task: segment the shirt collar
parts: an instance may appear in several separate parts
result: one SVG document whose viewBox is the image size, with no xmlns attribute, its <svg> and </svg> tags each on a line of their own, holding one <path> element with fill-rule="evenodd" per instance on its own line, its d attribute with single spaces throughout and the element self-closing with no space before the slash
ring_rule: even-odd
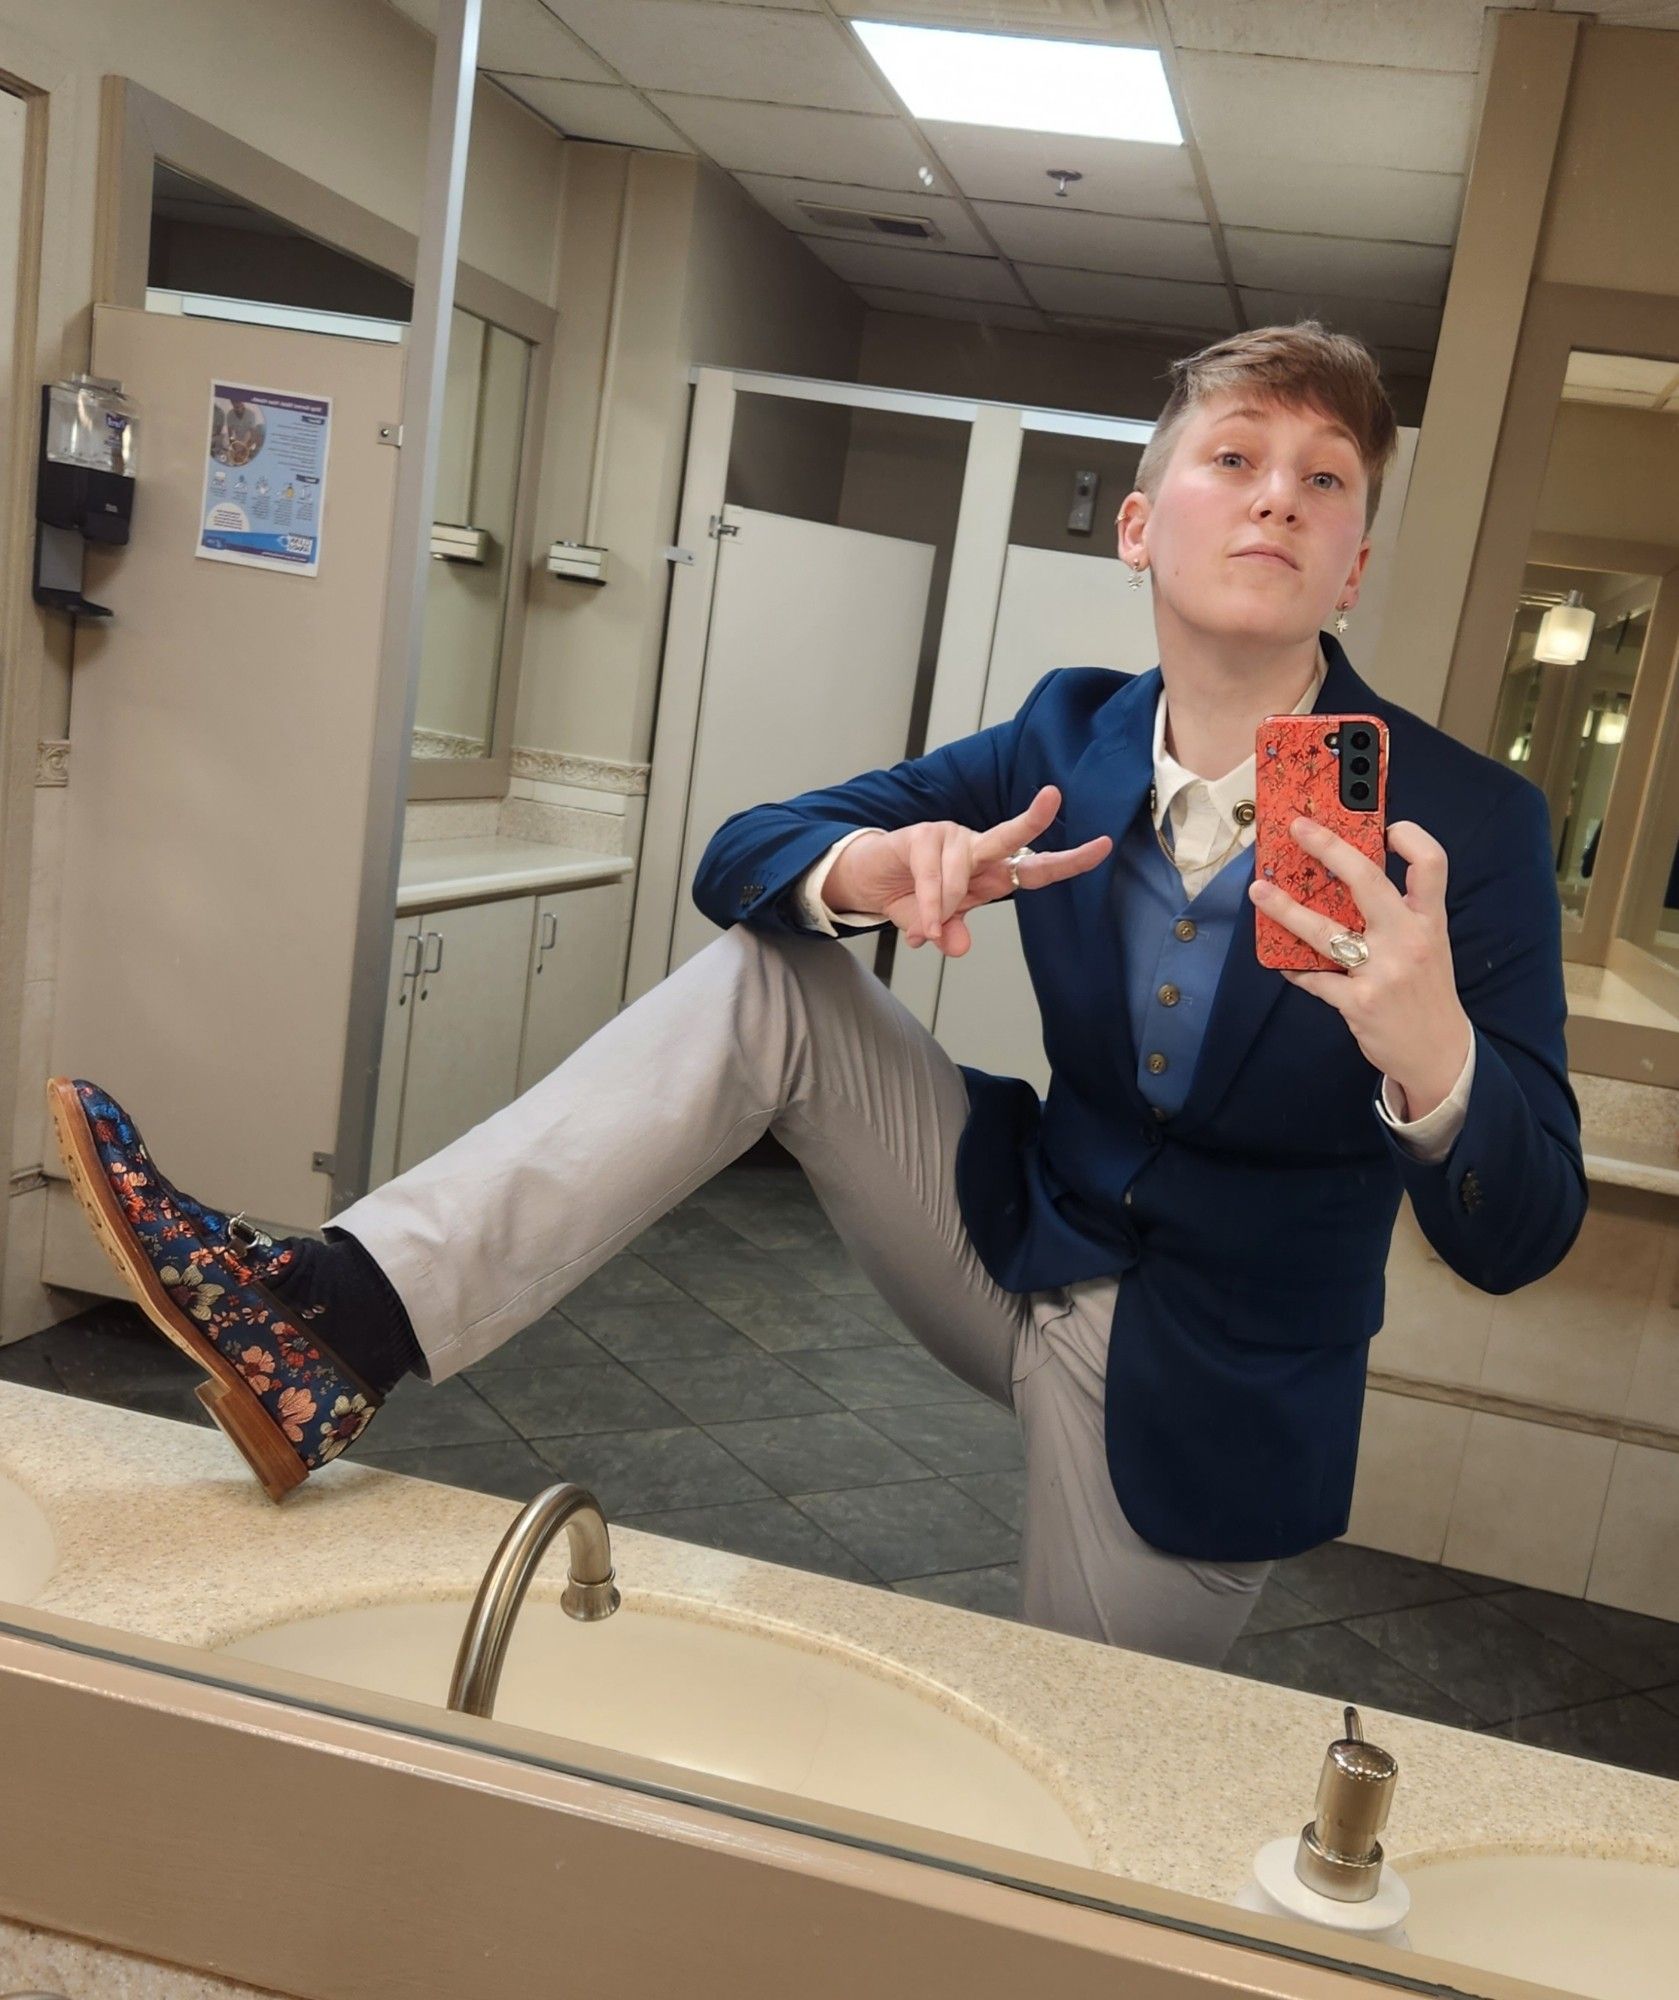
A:
<svg viewBox="0 0 1679 2000">
<path fill-rule="evenodd" d="M 1234 824 L 1234 807 L 1239 801 L 1253 798 L 1256 759 L 1252 751 L 1241 763 L 1216 780 L 1205 779 L 1187 769 L 1165 747 L 1167 700 L 1164 685 L 1157 698 L 1153 736 L 1153 760 L 1155 783 L 1154 823 L 1157 829 L 1163 824 L 1172 799 L 1188 786 L 1201 786 L 1221 819 Z M 1313 679 L 1291 712 L 1297 714 L 1311 711 L 1327 672 L 1327 659 L 1320 639 Z"/>
</svg>

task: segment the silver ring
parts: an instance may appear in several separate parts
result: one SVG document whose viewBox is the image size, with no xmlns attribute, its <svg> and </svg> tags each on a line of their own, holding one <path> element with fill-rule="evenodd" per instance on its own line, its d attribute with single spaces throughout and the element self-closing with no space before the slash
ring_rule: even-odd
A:
<svg viewBox="0 0 1679 2000">
<path fill-rule="evenodd" d="M 1032 855 L 1035 851 L 1029 846 L 1023 845 L 1005 859 L 1013 889 L 1017 891 L 1021 888 L 1018 872 L 1018 864 L 1022 859 Z"/>
<path fill-rule="evenodd" d="M 1336 963 L 1349 970 L 1365 965 L 1370 956 L 1368 944 L 1362 935 L 1341 930 L 1327 941 L 1326 952 Z"/>
</svg>

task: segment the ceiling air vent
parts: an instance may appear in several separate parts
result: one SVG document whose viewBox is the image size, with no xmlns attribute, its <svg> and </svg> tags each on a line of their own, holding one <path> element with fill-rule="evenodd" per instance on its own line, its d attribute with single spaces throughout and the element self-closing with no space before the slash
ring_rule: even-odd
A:
<svg viewBox="0 0 1679 2000">
<path fill-rule="evenodd" d="M 884 237 L 925 242 L 942 240 L 942 233 L 932 221 L 922 216 L 885 213 L 840 207 L 800 200 L 794 205 L 820 227 L 868 237 Z"/>
</svg>

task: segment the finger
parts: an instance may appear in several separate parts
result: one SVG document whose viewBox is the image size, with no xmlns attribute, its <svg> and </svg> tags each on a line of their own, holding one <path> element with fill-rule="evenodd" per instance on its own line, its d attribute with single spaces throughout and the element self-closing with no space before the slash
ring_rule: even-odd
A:
<svg viewBox="0 0 1679 2000">
<path fill-rule="evenodd" d="M 1292 968 L 1281 968 L 1283 975 L 1290 983 L 1314 995 L 1338 1011 L 1343 1011 L 1343 1004 L 1348 988 L 1346 975 L 1342 972 L 1323 972 Z"/>
<path fill-rule="evenodd" d="M 1433 912 L 1443 911 L 1448 877 L 1448 855 L 1443 845 L 1416 822 L 1398 820 L 1387 827 L 1388 846 L 1407 862 L 1405 899 L 1418 909 Z"/>
<path fill-rule="evenodd" d="M 941 887 L 942 897 L 940 916 L 946 926 L 965 898 L 971 877 L 972 836 L 959 829 L 948 837 L 943 850 Z"/>
<path fill-rule="evenodd" d="M 937 825 L 928 825 L 919 830 L 912 844 L 912 867 L 915 885 L 916 927 L 924 937 L 937 937 L 941 915 L 942 834 Z"/>
<path fill-rule="evenodd" d="M 1111 835 L 1100 835 L 1076 848 L 1062 852 L 1030 856 L 1019 864 L 1022 889 L 1035 889 L 1087 872 L 1108 857 L 1114 845 Z"/>
<path fill-rule="evenodd" d="M 1290 836 L 1303 849 L 1345 884 L 1367 921 L 1395 913 L 1404 899 L 1379 864 L 1342 836 L 1313 818 L 1298 816 L 1290 823 Z"/>
<path fill-rule="evenodd" d="M 960 915 L 954 915 L 944 923 L 939 947 L 947 957 L 953 958 L 962 956 L 970 949 L 972 940 L 970 931 Z"/>
<path fill-rule="evenodd" d="M 973 852 L 976 865 L 1002 859 L 1023 845 L 1028 844 L 1051 823 L 1060 809 L 1061 793 L 1056 786 L 1045 786 L 1039 790 L 1025 812 L 1001 822 L 976 836 Z"/>
<path fill-rule="evenodd" d="M 1279 885 L 1262 877 L 1249 883 L 1248 894 L 1255 906 L 1329 959 L 1327 944 L 1329 939 L 1347 928 L 1319 912 L 1303 905 Z"/>
</svg>

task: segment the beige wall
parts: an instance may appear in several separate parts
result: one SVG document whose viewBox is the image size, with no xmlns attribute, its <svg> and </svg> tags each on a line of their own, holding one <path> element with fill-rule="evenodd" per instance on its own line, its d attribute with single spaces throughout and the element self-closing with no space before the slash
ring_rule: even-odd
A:
<svg viewBox="0 0 1679 2000">
<path fill-rule="evenodd" d="M 1679 546 L 1679 424 L 1672 415 L 1565 400 L 1557 410 L 1534 529 Z"/>
<path fill-rule="evenodd" d="M 646 760 L 651 745 L 668 578 L 663 552 L 675 535 L 689 398 L 688 369 L 701 363 L 842 379 L 855 375 L 864 309 L 846 287 L 722 174 L 691 158 L 576 145 L 571 150 L 560 239 L 559 296 L 562 319 L 552 389 L 538 533 L 542 548 L 558 536 L 608 546 L 608 584 L 600 589 L 539 578 L 528 622 L 516 742 L 633 761 Z M 772 414 L 750 413 L 744 447 L 769 467 L 787 460 L 798 434 Z M 621 301 L 616 339 L 608 349 L 607 322 L 622 229 Z M 590 514 L 591 459 L 600 459 L 593 518 Z"/>
</svg>

